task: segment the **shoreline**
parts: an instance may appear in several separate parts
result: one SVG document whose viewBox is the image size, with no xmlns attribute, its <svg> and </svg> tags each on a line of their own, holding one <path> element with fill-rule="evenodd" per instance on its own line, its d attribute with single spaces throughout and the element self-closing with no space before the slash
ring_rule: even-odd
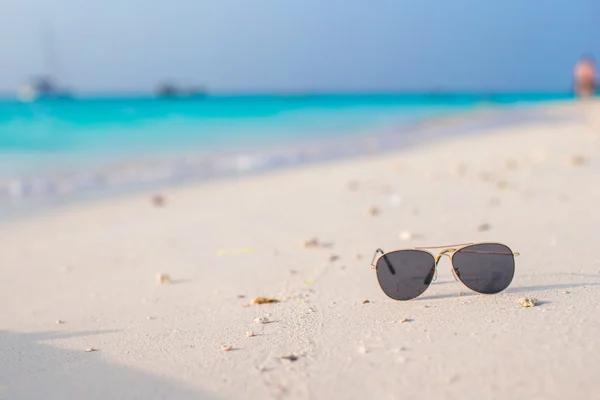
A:
<svg viewBox="0 0 600 400">
<path fill-rule="evenodd" d="M 79 203 L 153 192 L 191 185 L 210 184 L 223 180 L 245 178 L 281 170 L 286 170 L 392 153 L 409 151 L 413 147 L 426 146 L 435 141 L 459 139 L 476 131 L 486 132 L 526 123 L 542 122 L 558 109 L 571 109 L 574 101 L 559 101 L 518 105 L 491 105 L 484 104 L 472 109 L 454 112 L 449 115 L 433 116 L 370 134 L 353 135 L 318 141 L 299 142 L 272 146 L 265 149 L 257 146 L 212 156 L 190 153 L 185 153 L 158 161 L 123 165 L 120 169 L 108 168 L 105 172 L 93 171 L 84 176 L 72 175 L 71 179 L 58 178 L 54 180 L 36 177 L 30 179 L 7 181 L 0 188 L 0 205 L 6 205 L 4 212 L 0 212 L 0 220 L 25 217 L 31 213 Z M 126 175 L 122 177 L 120 171 L 124 171 Z"/>
</svg>

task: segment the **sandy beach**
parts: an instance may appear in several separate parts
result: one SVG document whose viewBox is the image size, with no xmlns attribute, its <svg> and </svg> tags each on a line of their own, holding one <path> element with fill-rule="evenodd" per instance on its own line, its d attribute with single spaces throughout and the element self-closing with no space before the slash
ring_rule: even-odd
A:
<svg viewBox="0 0 600 400">
<path fill-rule="evenodd" d="M 84 202 L 0 225 L 0 399 L 400 399 L 596 399 L 600 390 L 600 256 L 596 248 L 600 221 L 600 102 L 592 101 L 544 106 L 557 118 L 547 122 L 523 123 L 411 147 L 407 150 L 143 194 Z M 438 278 L 420 298 L 400 303 L 385 297 L 369 264 L 376 248 L 385 250 L 483 241 L 502 242 L 522 255 L 516 259 L 516 275 L 510 288 L 497 295 L 478 295 L 453 279 L 447 258 L 440 262 Z M 517 301 L 524 296 L 538 298 L 537 306 L 523 309 Z M 278 299 L 278 303 L 249 305 L 258 296 Z M 171 283 L 157 284 L 157 274 L 167 274 Z M 306 248 L 302 244 L 313 237 L 322 245 Z M 158 193 L 165 200 L 158 206 L 151 198 Z M 254 322 L 264 316 L 268 323 Z"/>
</svg>

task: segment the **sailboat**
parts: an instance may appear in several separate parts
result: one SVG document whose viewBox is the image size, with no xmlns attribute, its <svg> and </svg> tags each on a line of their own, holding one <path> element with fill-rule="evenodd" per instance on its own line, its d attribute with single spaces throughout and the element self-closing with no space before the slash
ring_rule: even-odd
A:
<svg viewBox="0 0 600 400">
<path fill-rule="evenodd" d="M 47 76 L 39 76 L 31 79 L 30 82 L 20 87 L 17 94 L 20 101 L 29 102 L 44 99 L 62 99 L 71 98 L 71 93 L 57 85 L 51 77 Z"/>
<path fill-rule="evenodd" d="M 48 32 L 42 32 L 42 37 L 44 39 L 44 62 L 46 69 L 53 72 L 44 75 L 34 76 L 29 82 L 19 88 L 17 92 L 18 99 L 24 102 L 30 102 L 45 99 L 63 99 L 72 97 L 70 92 L 64 88 L 61 88 L 54 77 L 55 66 L 51 32 L 48 29 Z"/>
</svg>

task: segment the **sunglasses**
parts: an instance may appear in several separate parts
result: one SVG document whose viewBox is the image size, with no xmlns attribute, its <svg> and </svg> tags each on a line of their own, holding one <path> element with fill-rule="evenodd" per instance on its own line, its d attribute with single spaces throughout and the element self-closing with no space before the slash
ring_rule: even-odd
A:
<svg viewBox="0 0 600 400">
<path fill-rule="evenodd" d="M 515 253 L 506 245 L 498 243 L 467 243 L 463 244 L 441 246 L 419 247 L 389 252 L 377 249 L 371 263 L 371 269 L 375 269 L 380 287 L 386 295 L 395 300 L 408 300 L 413 299 L 421 295 L 437 277 L 437 266 L 443 255 L 450 258 L 454 277 L 470 289 L 476 292 L 484 294 L 496 294 L 506 289 L 510 284 L 513 278 L 515 270 L 515 259 L 520 253 Z M 442 249 L 436 257 L 428 249 Z"/>
</svg>

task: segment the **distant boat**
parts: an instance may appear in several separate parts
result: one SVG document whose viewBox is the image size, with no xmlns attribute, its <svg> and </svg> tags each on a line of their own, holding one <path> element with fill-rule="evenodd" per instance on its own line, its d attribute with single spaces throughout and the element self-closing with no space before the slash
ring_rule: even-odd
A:
<svg viewBox="0 0 600 400">
<path fill-rule="evenodd" d="M 203 97 L 207 95 L 205 89 L 201 87 L 193 87 L 183 88 L 175 85 L 171 83 L 164 83 L 159 85 L 155 91 L 155 96 L 162 98 L 182 98 L 199 97 Z"/>
<path fill-rule="evenodd" d="M 57 76 L 56 60 L 53 42 L 53 36 L 51 28 L 47 25 L 46 29 L 41 31 L 43 44 L 42 50 L 44 68 L 46 71 L 44 74 L 33 77 L 29 82 L 22 86 L 17 91 L 17 96 L 19 100 L 26 102 L 30 102 L 38 100 L 51 99 L 64 99 L 72 97 L 71 93 L 65 88 L 58 85 L 57 80 L 53 77 Z"/>
<path fill-rule="evenodd" d="M 71 93 L 65 89 L 58 86 L 51 77 L 35 77 L 28 83 L 19 88 L 17 95 L 19 99 L 24 102 L 30 102 L 38 100 L 51 99 L 63 99 L 71 97 Z"/>
</svg>

